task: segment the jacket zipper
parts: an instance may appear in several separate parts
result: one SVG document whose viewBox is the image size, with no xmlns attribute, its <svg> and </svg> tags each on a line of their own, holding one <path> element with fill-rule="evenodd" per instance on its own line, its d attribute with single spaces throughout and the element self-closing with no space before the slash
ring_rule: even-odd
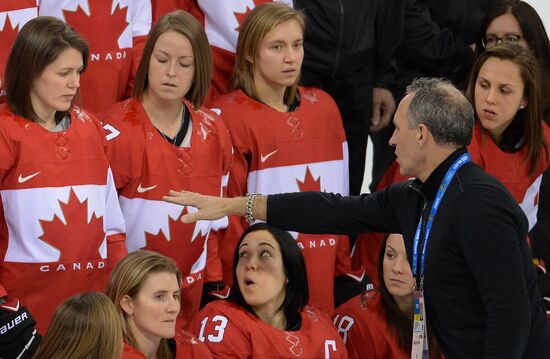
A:
<svg viewBox="0 0 550 359">
<path fill-rule="evenodd" d="M 334 63 L 332 74 L 332 78 L 334 78 L 336 74 L 338 68 L 341 49 L 342 45 L 344 28 L 344 10 L 343 1 L 339 0 L 340 16 L 340 22 L 338 38 L 337 50 L 336 53 Z"/>
</svg>

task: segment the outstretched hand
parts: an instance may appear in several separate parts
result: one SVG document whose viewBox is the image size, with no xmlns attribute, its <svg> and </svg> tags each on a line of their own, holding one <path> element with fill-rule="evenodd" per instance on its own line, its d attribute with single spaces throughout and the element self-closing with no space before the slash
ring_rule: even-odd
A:
<svg viewBox="0 0 550 359">
<path fill-rule="evenodd" d="M 170 190 L 168 195 L 163 197 L 163 200 L 168 202 L 185 206 L 194 206 L 198 211 L 186 214 L 180 218 L 183 223 L 191 223 L 200 220 L 215 220 L 226 216 L 228 213 L 223 203 L 229 199 L 218 197 L 205 195 L 193 192 L 185 191 L 178 191 Z"/>
</svg>

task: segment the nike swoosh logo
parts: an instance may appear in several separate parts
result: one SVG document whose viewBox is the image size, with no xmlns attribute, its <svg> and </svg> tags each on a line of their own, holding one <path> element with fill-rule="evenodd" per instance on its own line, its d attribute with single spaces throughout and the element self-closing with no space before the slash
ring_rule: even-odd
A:
<svg viewBox="0 0 550 359">
<path fill-rule="evenodd" d="M 42 172 L 40 171 L 39 171 L 35 173 L 25 177 L 23 177 L 21 173 L 18 179 L 19 184 L 20 183 L 23 183 L 33 178 Z"/>
<path fill-rule="evenodd" d="M 268 158 L 272 156 L 273 155 L 278 152 L 278 148 L 277 150 L 275 150 L 265 155 L 264 157 L 262 154 L 260 159 L 262 163 L 266 162 Z"/>
<path fill-rule="evenodd" d="M 141 183 L 140 183 L 137 188 L 137 192 L 139 193 L 143 193 L 151 190 L 157 187 L 157 185 L 152 186 L 148 187 L 143 187 L 142 188 Z"/>
</svg>

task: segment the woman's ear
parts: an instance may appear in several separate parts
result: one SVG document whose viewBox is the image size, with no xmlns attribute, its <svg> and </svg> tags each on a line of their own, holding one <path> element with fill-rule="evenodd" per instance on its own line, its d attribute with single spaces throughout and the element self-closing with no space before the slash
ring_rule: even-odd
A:
<svg viewBox="0 0 550 359">
<path fill-rule="evenodd" d="M 252 65 L 254 65 L 255 59 L 255 55 L 251 49 L 249 49 L 249 50 L 245 56 L 245 60 Z"/>
<path fill-rule="evenodd" d="M 134 310 L 134 306 L 133 299 L 128 295 L 124 295 L 120 300 L 120 302 L 119 303 L 123 311 L 128 315 L 133 315 Z"/>
<path fill-rule="evenodd" d="M 527 99 L 523 98 L 520 104 L 520 105 L 519 109 L 523 109 L 527 106 L 528 102 Z"/>
</svg>

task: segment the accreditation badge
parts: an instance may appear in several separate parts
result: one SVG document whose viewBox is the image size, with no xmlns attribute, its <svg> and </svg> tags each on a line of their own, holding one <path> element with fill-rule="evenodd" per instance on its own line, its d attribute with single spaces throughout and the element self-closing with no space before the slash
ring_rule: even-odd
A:
<svg viewBox="0 0 550 359">
<path fill-rule="evenodd" d="M 429 359 L 429 351 L 427 337 L 427 325 L 425 311 L 423 291 L 415 291 L 414 297 L 413 322 L 413 333 L 412 346 L 411 359 Z"/>
</svg>

